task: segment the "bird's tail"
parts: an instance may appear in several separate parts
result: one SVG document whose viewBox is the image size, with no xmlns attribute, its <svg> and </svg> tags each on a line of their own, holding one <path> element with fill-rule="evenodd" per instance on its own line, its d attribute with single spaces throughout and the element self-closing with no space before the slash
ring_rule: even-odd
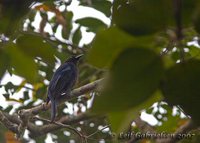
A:
<svg viewBox="0 0 200 143">
<path fill-rule="evenodd" d="M 50 100 L 50 98 L 48 96 L 47 94 L 46 104 L 47 106 Z"/>
<path fill-rule="evenodd" d="M 52 123 L 55 119 L 57 111 L 57 105 L 56 100 L 51 100 L 51 121 Z"/>
</svg>

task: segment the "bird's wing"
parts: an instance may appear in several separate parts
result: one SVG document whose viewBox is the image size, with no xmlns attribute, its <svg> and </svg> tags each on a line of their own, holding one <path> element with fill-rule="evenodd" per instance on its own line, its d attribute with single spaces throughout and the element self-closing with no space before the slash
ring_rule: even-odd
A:
<svg viewBox="0 0 200 143">
<path fill-rule="evenodd" d="M 71 73 L 71 67 L 70 66 L 68 67 L 67 68 L 56 71 L 56 72 L 53 77 L 52 80 L 52 87 L 50 88 L 55 89 L 55 88 L 58 83 L 60 79 L 61 81 L 61 77 L 62 77 L 66 74 L 70 75 Z"/>
<path fill-rule="evenodd" d="M 75 80 L 73 76 L 74 73 L 73 66 L 68 65 L 66 66 L 60 67 L 55 73 L 51 81 L 49 86 L 50 90 L 51 91 L 53 95 L 57 96 L 59 96 L 54 94 L 61 94 L 62 92 L 66 92 L 66 90 L 67 90 L 74 84 Z"/>
</svg>

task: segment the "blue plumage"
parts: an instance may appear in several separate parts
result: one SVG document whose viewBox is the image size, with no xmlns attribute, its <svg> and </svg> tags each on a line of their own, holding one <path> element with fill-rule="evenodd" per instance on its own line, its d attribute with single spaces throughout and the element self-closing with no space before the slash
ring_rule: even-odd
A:
<svg viewBox="0 0 200 143">
<path fill-rule="evenodd" d="M 48 90 L 47 103 L 47 105 L 50 100 L 51 102 L 51 121 L 53 122 L 55 119 L 57 111 L 57 107 L 58 101 L 61 96 L 66 96 L 68 95 L 75 84 L 77 80 L 78 75 L 78 71 L 77 64 L 79 60 L 82 55 L 81 55 L 74 57 L 74 56 L 70 58 L 63 64 L 57 69 L 52 78 L 49 85 Z"/>
</svg>

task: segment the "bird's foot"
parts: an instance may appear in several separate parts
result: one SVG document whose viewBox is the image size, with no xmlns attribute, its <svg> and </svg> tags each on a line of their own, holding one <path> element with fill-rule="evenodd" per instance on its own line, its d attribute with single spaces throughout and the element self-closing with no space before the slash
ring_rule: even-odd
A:
<svg viewBox="0 0 200 143">
<path fill-rule="evenodd" d="M 44 111 L 48 110 L 48 104 L 46 103 L 42 103 L 42 106 Z"/>
</svg>

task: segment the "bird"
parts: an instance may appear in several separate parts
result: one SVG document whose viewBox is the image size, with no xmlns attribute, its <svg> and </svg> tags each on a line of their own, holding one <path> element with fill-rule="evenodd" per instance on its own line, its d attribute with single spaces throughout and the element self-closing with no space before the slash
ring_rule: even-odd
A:
<svg viewBox="0 0 200 143">
<path fill-rule="evenodd" d="M 51 102 L 51 122 L 54 122 L 56 115 L 57 111 L 57 107 L 59 99 L 63 96 L 68 96 L 76 82 L 77 82 L 78 76 L 78 66 L 77 66 L 80 59 L 83 55 L 81 54 L 82 55 L 72 56 L 65 61 L 55 72 L 52 77 L 49 84 L 47 94 L 46 104 L 47 106 L 50 100 Z"/>
</svg>

